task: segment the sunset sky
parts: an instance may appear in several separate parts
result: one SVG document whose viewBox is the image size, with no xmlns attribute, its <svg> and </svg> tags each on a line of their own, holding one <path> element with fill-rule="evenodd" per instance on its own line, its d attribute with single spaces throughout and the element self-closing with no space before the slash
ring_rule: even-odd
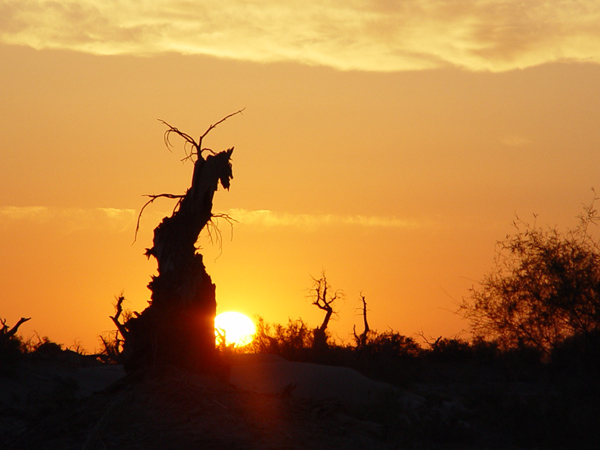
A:
<svg viewBox="0 0 600 450">
<path fill-rule="evenodd" d="M 331 286 L 346 293 L 331 328 L 336 339 L 349 341 L 354 323 L 360 331 L 360 292 L 367 298 L 371 328 L 433 337 L 465 334 L 469 324 L 454 314 L 457 304 L 492 266 L 497 241 L 511 232 L 514 216 L 563 229 L 574 226 L 583 204 L 590 202 L 600 183 L 600 1 L 431 0 L 317 1 L 86 1 L 0 0 L 0 315 L 11 326 L 22 316 L 33 318 L 19 329 L 25 338 L 37 333 L 68 346 L 77 341 L 90 352 L 99 348 L 98 334 L 111 330 L 114 296 L 123 291 L 130 309 L 144 310 L 150 293 L 146 287 L 157 265 L 144 257 L 155 227 L 175 204 L 161 199 L 144 211 L 137 241 L 133 243 L 137 215 L 146 200 L 143 194 L 184 193 L 193 171 L 178 140 L 171 152 L 164 146 L 161 119 L 196 137 L 225 115 L 246 108 L 214 129 L 203 142 L 216 151 L 235 146 L 231 190 L 216 192 L 214 212 L 230 214 L 238 223 L 218 222 L 220 233 L 204 234 L 200 242 L 209 274 L 217 285 L 218 311 L 234 310 L 280 324 L 299 317 L 316 327 L 323 317 L 307 297 L 312 278 L 325 271 Z"/>
</svg>

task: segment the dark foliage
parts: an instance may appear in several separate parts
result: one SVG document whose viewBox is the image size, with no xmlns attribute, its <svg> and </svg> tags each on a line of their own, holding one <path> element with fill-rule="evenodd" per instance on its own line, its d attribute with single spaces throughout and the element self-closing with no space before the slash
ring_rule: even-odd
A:
<svg viewBox="0 0 600 450">
<path fill-rule="evenodd" d="M 413 339 L 392 331 L 379 333 L 370 330 L 367 341 L 351 346 L 330 344 L 323 360 L 323 354 L 316 355 L 311 344 L 311 328 L 300 319 L 289 321 L 287 325 L 268 325 L 260 318 L 251 351 L 277 354 L 290 360 L 316 362 L 351 367 L 367 376 L 425 396 L 426 402 L 419 410 L 390 425 L 397 434 L 401 435 L 407 448 L 415 442 L 420 442 L 428 448 L 594 448 L 600 436 L 597 420 L 600 415 L 600 390 L 596 377 L 600 370 L 600 334 L 574 335 L 552 349 L 552 362 L 545 363 L 538 348 L 524 345 L 506 348 L 496 341 L 487 341 L 479 338 L 472 341 L 440 337 L 423 348 Z"/>
<path fill-rule="evenodd" d="M 421 348 L 414 339 L 397 333 L 390 330 L 382 333 L 370 332 L 365 343 L 361 346 L 359 351 L 363 354 L 371 356 L 390 358 L 406 359 L 418 357 L 421 352 Z"/>
<path fill-rule="evenodd" d="M 600 373 L 600 329 L 592 333 L 578 334 L 566 339 L 562 342 L 553 348 L 551 356 L 551 364 L 559 368 L 566 368 L 573 371 L 580 371 Z"/>
<path fill-rule="evenodd" d="M 430 344 L 430 348 L 426 355 L 428 359 L 435 361 L 450 361 L 465 362 L 474 358 L 474 349 L 468 341 L 456 338 L 449 339 L 440 337 Z"/>
<path fill-rule="evenodd" d="M 8 371 L 16 361 L 20 359 L 27 349 L 20 336 L 16 334 L 19 328 L 19 326 L 31 319 L 29 318 L 21 318 L 14 326 L 10 327 L 7 324 L 5 319 L 0 318 L 0 371 Z"/>
<path fill-rule="evenodd" d="M 302 319 L 292 320 L 290 318 L 287 325 L 275 324 L 267 324 L 262 317 L 258 317 L 255 336 L 249 347 L 254 353 L 265 353 L 278 355 L 290 360 L 295 360 L 300 361 L 309 359 L 313 343 L 313 335 L 312 331 Z"/>
<path fill-rule="evenodd" d="M 32 352 L 35 355 L 39 357 L 48 359 L 55 358 L 63 352 L 63 348 L 62 345 L 51 341 L 48 337 L 44 337 L 34 348 Z"/>
<path fill-rule="evenodd" d="M 10 370 L 10 367 L 21 358 L 25 351 L 24 344 L 19 336 L 11 336 L 10 338 L 4 339 L 0 342 L 0 374 Z"/>
<path fill-rule="evenodd" d="M 519 221 L 514 222 L 516 233 L 500 243 L 494 269 L 483 280 L 479 288 L 473 289 L 470 299 L 464 301 L 461 307 L 462 314 L 471 321 L 475 335 L 495 340 L 503 349 L 529 347 L 537 348 L 548 358 L 553 348 L 571 336 L 594 334 L 600 329 L 600 247 L 590 231 L 599 217 L 592 204 L 584 210 L 577 227 L 564 234 L 555 229 L 545 229 Z"/>
</svg>

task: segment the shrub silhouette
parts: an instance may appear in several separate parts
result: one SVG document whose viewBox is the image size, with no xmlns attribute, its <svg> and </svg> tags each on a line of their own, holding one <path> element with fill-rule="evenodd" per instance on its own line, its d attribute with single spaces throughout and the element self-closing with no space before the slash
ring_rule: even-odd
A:
<svg viewBox="0 0 600 450">
<path fill-rule="evenodd" d="M 454 338 L 446 338 L 440 337 L 430 344 L 430 348 L 426 355 L 428 359 L 436 361 L 442 361 L 463 362 L 474 359 L 474 350 L 470 343 L 462 339 Z"/>
<path fill-rule="evenodd" d="M 413 358 L 419 356 L 422 348 L 416 343 L 414 339 L 405 336 L 393 331 L 388 331 L 381 333 L 372 330 L 368 335 L 365 344 L 361 346 L 361 352 L 370 355 L 376 355 L 381 357 L 398 358 L 402 359 L 409 358 Z"/>
<path fill-rule="evenodd" d="M 249 346 L 250 350 L 256 353 L 266 353 L 278 355 L 291 360 L 303 360 L 307 358 L 313 344 L 313 332 L 305 322 L 301 319 L 294 320 L 289 319 L 287 325 L 275 324 L 267 324 L 262 317 L 258 317 L 256 328 L 256 332 L 252 341 Z"/>
<path fill-rule="evenodd" d="M 566 339 L 562 342 L 554 347 L 551 354 L 551 362 L 554 366 L 571 370 L 600 373 L 600 329 L 592 333 L 582 334 L 578 334 Z"/>
<path fill-rule="evenodd" d="M 23 342 L 19 336 L 11 336 L 0 341 L 0 374 L 10 371 L 11 366 L 20 359 L 25 352 L 25 347 Z"/>
</svg>

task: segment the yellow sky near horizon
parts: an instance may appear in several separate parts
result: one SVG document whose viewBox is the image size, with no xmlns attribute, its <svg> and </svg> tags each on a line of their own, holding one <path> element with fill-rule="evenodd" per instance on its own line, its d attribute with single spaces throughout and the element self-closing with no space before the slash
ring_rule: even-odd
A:
<svg viewBox="0 0 600 450">
<path fill-rule="evenodd" d="M 4 136 L 0 153 L 0 316 L 14 324 L 21 316 L 34 317 L 21 328 L 26 337 L 36 331 L 68 346 L 78 339 L 90 351 L 99 346 L 97 336 L 113 327 L 108 317 L 114 297 L 123 290 L 131 308 L 142 311 L 150 294 L 146 287 L 157 266 L 142 255 L 151 244 L 152 230 L 174 205 L 163 199 L 145 210 L 137 242 L 132 245 L 137 214 L 145 201 L 143 194 L 182 193 L 188 185 L 192 166 L 181 162 L 183 151 L 178 145 L 170 152 L 164 147 L 162 119 L 195 137 L 228 113 L 247 108 L 212 131 L 204 142 L 216 151 L 234 146 L 232 188 L 215 195 L 215 212 L 226 212 L 239 221 L 232 227 L 220 220 L 221 241 L 213 245 L 206 235 L 201 241 L 208 271 L 217 285 L 218 310 L 232 309 L 276 323 L 300 316 L 315 327 L 322 317 L 306 297 L 312 277 L 325 270 L 332 285 L 346 292 L 331 330 L 340 339 L 348 340 L 354 323 L 360 328 L 359 293 L 367 295 L 371 328 L 432 336 L 460 334 L 468 325 L 451 312 L 470 287 L 491 268 L 496 242 L 510 232 L 515 213 L 526 220 L 539 213 L 538 223 L 573 227 L 582 204 L 590 201 L 600 165 L 600 42 L 597 38 L 600 6 L 595 2 L 430 1 L 426 2 L 309 2 L 301 9 L 276 2 L 137 2 L 135 7 L 116 2 L 48 1 L 0 1 L 0 133 Z"/>
</svg>

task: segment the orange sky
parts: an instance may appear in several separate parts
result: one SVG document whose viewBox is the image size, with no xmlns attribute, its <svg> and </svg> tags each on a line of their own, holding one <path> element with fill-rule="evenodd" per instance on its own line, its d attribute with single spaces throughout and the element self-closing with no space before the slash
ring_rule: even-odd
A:
<svg viewBox="0 0 600 450">
<path fill-rule="evenodd" d="M 515 213 L 526 220 L 539 213 L 538 223 L 573 227 L 582 204 L 591 201 L 591 187 L 600 188 L 600 82 L 600 6 L 595 2 L 524 2 L 509 1 L 421 2 L 305 2 L 301 7 L 281 2 L 201 2 L 197 5 L 168 1 L 136 2 L 136 8 L 100 1 L 50 3 L 9 0 L 0 3 L 0 132 L 3 140 L 0 155 L 0 315 L 12 325 L 23 315 L 33 319 L 20 328 L 26 337 L 35 332 L 70 346 L 77 339 L 89 352 L 98 347 L 98 334 L 113 328 L 109 318 L 115 296 L 123 290 L 131 308 L 142 311 L 150 294 L 146 286 L 156 266 L 142 255 L 151 244 L 152 230 L 172 207 L 168 200 L 158 201 L 144 212 L 137 242 L 132 245 L 136 217 L 147 193 L 182 193 L 189 183 L 192 165 L 180 163 L 184 151 L 178 146 L 170 153 L 163 145 L 160 118 L 195 136 L 228 113 L 247 108 L 211 132 L 204 143 L 217 151 L 235 145 L 232 190 L 217 192 L 214 211 L 228 213 L 239 221 L 232 229 L 221 220 L 222 243 L 213 245 L 206 236 L 201 241 L 208 270 L 217 286 L 218 310 L 236 310 L 274 322 L 301 317 L 315 327 L 323 317 L 306 297 L 313 276 L 325 270 L 331 285 L 346 292 L 331 330 L 340 339 L 348 340 L 354 323 L 360 327 L 359 292 L 367 296 L 371 328 L 431 336 L 455 336 L 469 325 L 451 313 L 470 287 L 491 269 L 496 241 L 509 234 Z"/>
</svg>

